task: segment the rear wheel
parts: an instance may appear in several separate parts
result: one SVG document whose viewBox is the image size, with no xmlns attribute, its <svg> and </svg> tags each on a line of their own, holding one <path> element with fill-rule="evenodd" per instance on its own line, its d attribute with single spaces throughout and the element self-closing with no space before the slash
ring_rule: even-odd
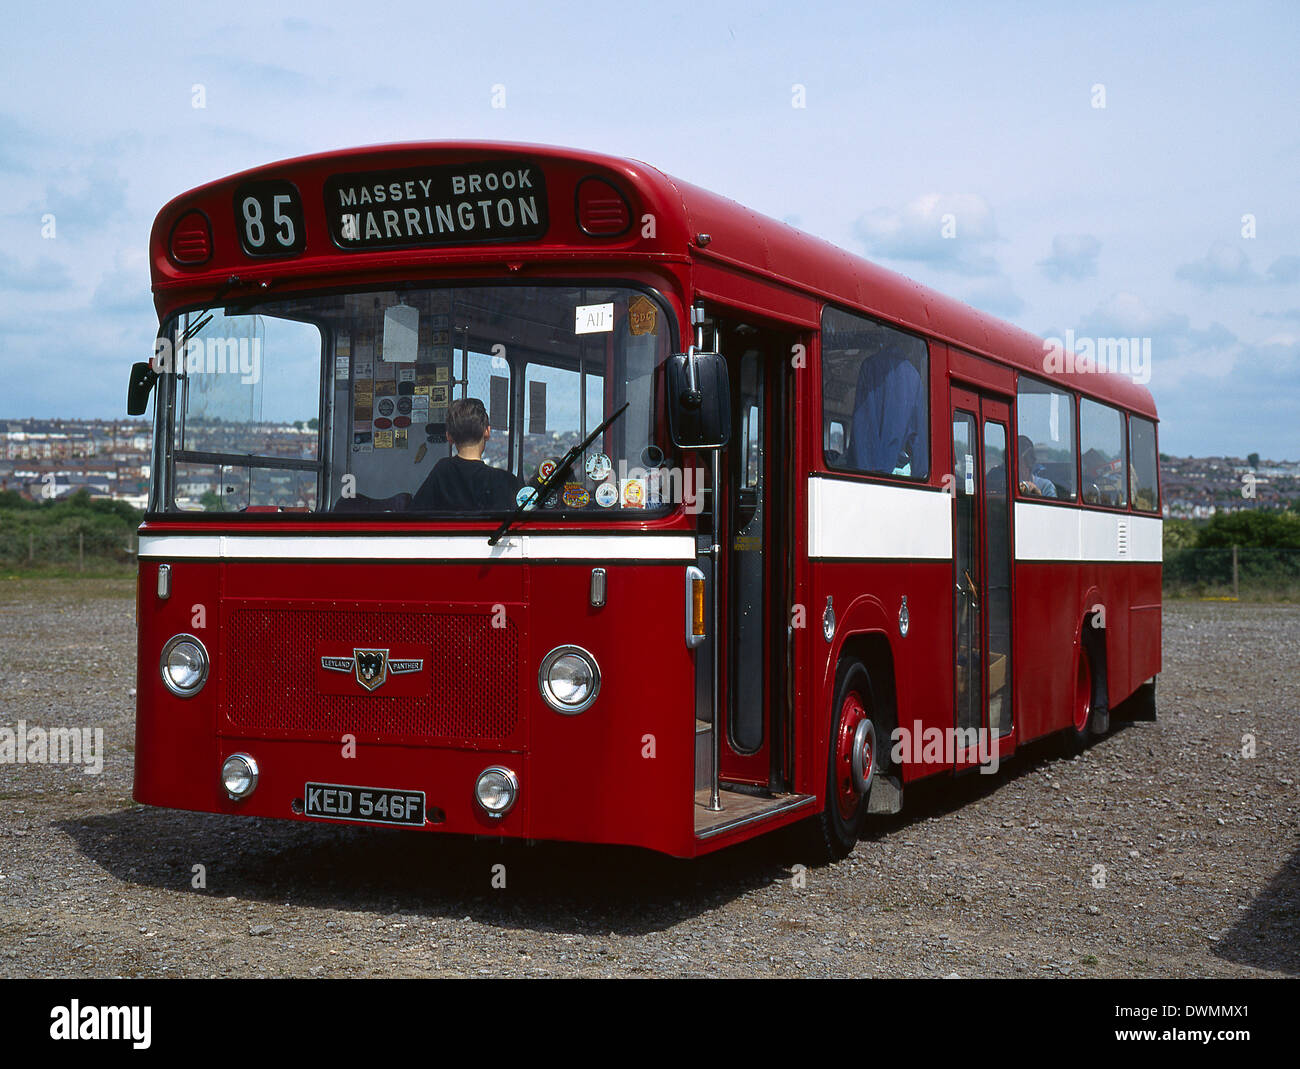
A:
<svg viewBox="0 0 1300 1069">
<path fill-rule="evenodd" d="M 1075 687 L 1073 720 L 1069 735 L 1070 748 L 1076 752 L 1081 751 L 1087 746 L 1091 736 L 1090 725 L 1092 715 L 1093 681 L 1091 655 L 1086 645 L 1079 652 Z"/>
<path fill-rule="evenodd" d="M 1068 733 L 1071 749 L 1080 753 L 1094 738 L 1108 734 L 1110 717 L 1106 694 L 1103 647 L 1099 641 L 1089 639 L 1085 629 L 1076 675 L 1073 723 Z"/>
<path fill-rule="evenodd" d="M 850 662 L 841 671 L 834 702 L 834 715 L 829 748 L 825 807 L 820 815 L 809 823 L 814 846 L 825 860 L 842 858 L 851 852 L 859 837 L 866 817 L 871 786 L 882 762 L 885 740 L 881 737 L 879 721 L 874 712 L 869 675 L 858 662 Z"/>
</svg>

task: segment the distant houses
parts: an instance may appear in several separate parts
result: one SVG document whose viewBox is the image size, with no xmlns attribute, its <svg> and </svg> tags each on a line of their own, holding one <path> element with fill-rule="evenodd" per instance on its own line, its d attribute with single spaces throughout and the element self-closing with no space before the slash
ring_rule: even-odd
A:
<svg viewBox="0 0 1300 1069">
<path fill-rule="evenodd" d="M 0 421 L 0 490 L 11 490 L 32 501 L 55 500 L 83 490 L 93 497 L 123 499 L 142 508 L 146 500 L 150 466 L 152 427 L 144 420 L 27 420 Z"/>
<path fill-rule="evenodd" d="M 83 490 L 92 496 L 119 499 L 141 508 L 147 503 L 153 428 L 146 420 L 115 420 L 27 419 L 0 421 L 0 490 L 13 490 L 31 501 L 55 500 Z M 1176 457 L 1161 455 L 1162 508 L 1166 517 L 1199 519 L 1244 509 L 1288 507 L 1300 499 L 1300 461 L 1261 460 L 1253 469 L 1245 459 L 1233 457 Z M 316 434 L 301 423 L 258 425 L 261 447 L 268 455 L 295 457 L 310 455 L 310 447 L 304 451 L 304 437 Z M 544 455 L 560 455 L 575 436 L 552 433 L 548 438 L 529 435 L 527 463 L 534 466 Z M 197 502 L 206 492 L 228 493 L 230 488 L 210 482 L 211 475 L 191 473 L 176 492 Z M 220 450 L 223 427 L 205 427 L 206 447 Z M 286 483 L 284 494 L 297 495 L 289 474 L 276 472 L 273 476 Z M 247 427 L 240 431 L 241 449 L 247 448 Z"/>
</svg>

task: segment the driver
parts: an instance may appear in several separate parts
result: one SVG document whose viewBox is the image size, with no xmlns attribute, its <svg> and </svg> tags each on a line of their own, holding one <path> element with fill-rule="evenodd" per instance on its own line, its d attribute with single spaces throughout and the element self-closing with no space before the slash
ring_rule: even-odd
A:
<svg viewBox="0 0 1300 1069">
<path fill-rule="evenodd" d="M 484 403 L 478 398 L 463 398 L 452 402 L 448 409 L 446 436 L 455 449 L 455 455 L 440 459 L 414 496 L 412 507 L 418 510 L 487 512 L 513 509 L 521 482 L 507 470 L 489 466 L 482 457 L 492 433 Z"/>
</svg>

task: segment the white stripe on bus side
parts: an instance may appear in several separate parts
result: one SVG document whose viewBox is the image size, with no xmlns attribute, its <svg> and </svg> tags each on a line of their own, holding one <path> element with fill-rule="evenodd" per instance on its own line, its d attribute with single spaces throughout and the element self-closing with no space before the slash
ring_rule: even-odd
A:
<svg viewBox="0 0 1300 1069">
<path fill-rule="evenodd" d="M 811 477 L 808 488 L 809 513 L 808 526 L 809 557 L 816 558 L 867 559 L 952 559 L 952 519 L 951 496 L 942 492 L 851 480 Z"/>
<path fill-rule="evenodd" d="M 215 535 L 195 534 L 141 535 L 139 542 L 139 557 L 168 559 L 405 560 L 439 561 L 518 560 L 670 561 L 695 562 L 695 538 L 681 535 L 590 534 L 505 536 L 495 547 L 488 546 L 486 534 L 469 535 L 333 536 L 303 535 Z"/>
<path fill-rule="evenodd" d="M 1081 508 L 1038 504 L 1020 501 L 1015 504 L 1015 539 L 1017 560 L 1035 561 L 1161 562 L 1162 558 L 1162 521 L 1159 517 L 1106 512 Z"/>
</svg>

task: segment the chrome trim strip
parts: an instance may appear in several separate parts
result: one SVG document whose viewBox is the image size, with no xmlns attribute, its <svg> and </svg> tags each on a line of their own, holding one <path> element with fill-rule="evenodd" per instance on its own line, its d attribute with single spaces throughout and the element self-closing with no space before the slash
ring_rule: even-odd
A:
<svg viewBox="0 0 1300 1069">
<path fill-rule="evenodd" d="M 713 826 L 701 832 L 696 833 L 696 840 L 708 839 L 733 830 L 769 819 L 777 815 L 810 805 L 815 801 L 815 797 L 811 795 L 795 797 L 772 808 L 755 813 Z"/>
</svg>

